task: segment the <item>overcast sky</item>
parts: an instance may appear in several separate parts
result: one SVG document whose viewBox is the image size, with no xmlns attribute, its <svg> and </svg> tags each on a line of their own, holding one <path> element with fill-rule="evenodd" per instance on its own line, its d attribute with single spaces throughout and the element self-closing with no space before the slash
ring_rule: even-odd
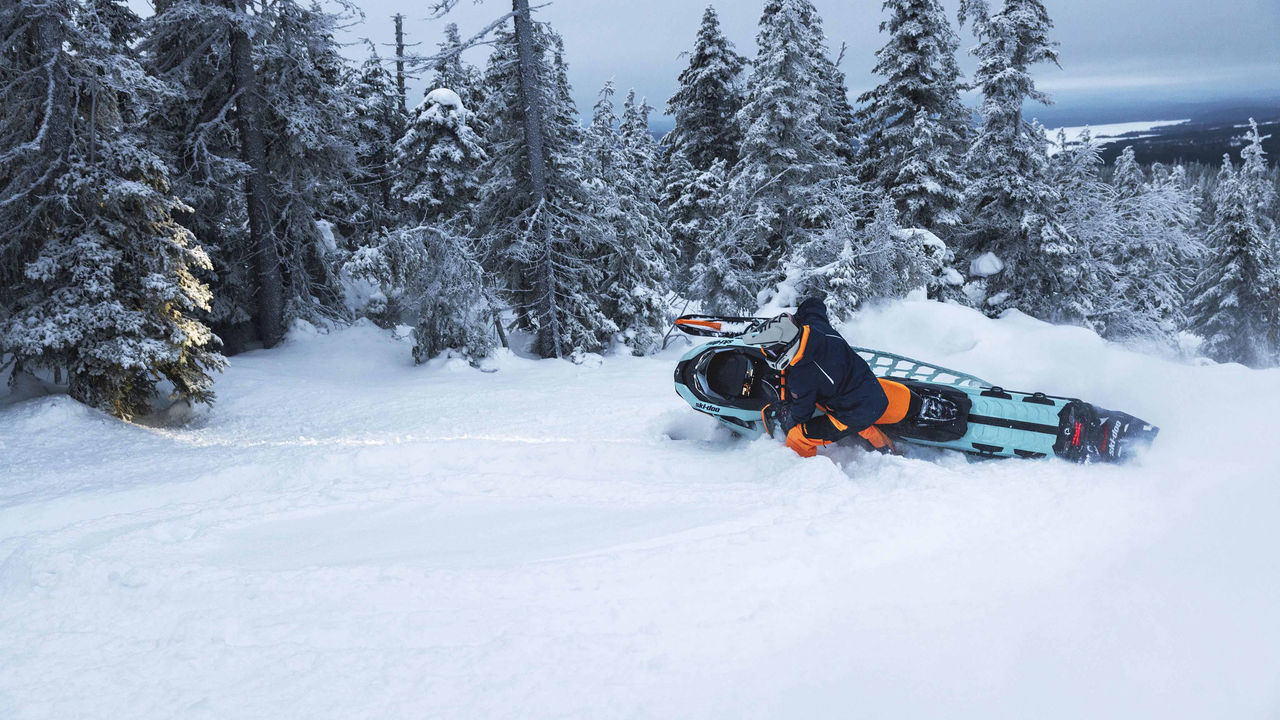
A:
<svg viewBox="0 0 1280 720">
<path fill-rule="evenodd" d="M 1061 69 L 1046 66 L 1038 71 L 1040 86 L 1058 100 L 1053 114 L 1115 110 L 1117 106 L 1191 100 L 1260 99 L 1280 96 L 1280 0 L 1043 0 L 1056 25 L 1052 36 L 1060 43 Z M 553 0 L 536 13 L 562 33 L 579 111 L 588 111 L 601 84 L 613 77 L 622 92 L 632 86 L 662 113 L 685 61 L 680 55 L 691 48 L 706 0 Z M 352 26 L 344 40 L 356 43 L 363 37 L 389 44 L 393 36 L 391 15 L 404 13 L 408 38 L 432 50 L 448 21 L 457 22 L 465 37 L 511 7 L 509 0 L 464 0 L 442 21 L 426 18 L 428 3 L 421 0 L 353 0 L 364 12 L 365 20 Z M 872 70 L 875 50 L 882 45 L 880 0 L 815 0 L 834 54 L 843 41 L 849 46 L 843 65 L 853 97 L 876 83 Z M 712 0 L 728 36 L 742 53 L 754 56 L 756 27 L 764 0 Z M 973 64 L 966 51 L 975 43 L 967 28 L 961 31 L 962 67 L 969 74 Z M 958 0 L 943 0 L 953 23 Z M 1173 118 L 1107 117 L 1093 122 Z M 353 44 L 346 54 L 362 58 L 366 50 Z M 482 50 L 468 55 L 471 62 L 483 63 Z M 420 82 L 414 100 L 425 90 Z"/>
</svg>

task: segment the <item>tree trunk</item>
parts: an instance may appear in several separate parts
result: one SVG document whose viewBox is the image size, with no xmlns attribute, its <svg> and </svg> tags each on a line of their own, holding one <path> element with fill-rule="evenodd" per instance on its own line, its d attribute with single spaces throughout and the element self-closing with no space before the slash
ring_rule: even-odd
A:
<svg viewBox="0 0 1280 720">
<path fill-rule="evenodd" d="M 541 96 L 538 91 L 532 33 L 533 29 L 528 0 L 513 0 L 514 24 L 517 47 L 518 70 L 520 75 L 520 99 L 523 109 L 526 149 L 528 153 L 532 199 L 535 209 L 535 218 L 540 214 L 547 199 L 547 187 L 545 157 L 543 147 L 543 112 Z M 547 326 L 546 331 L 550 333 L 555 356 L 563 357 L 555 290 L 552 244 L 549 227 L 545 221 L 539 221 L 533 231 L 541 233 L 546 266 L 543 277 L 539 279 Z"/>
<path fill-rule="evenodd" d="M 230 31 L 232 68 L 237 100 L 237 122 L 242 160 L 250 167 L 244 184 L 251 242 L 257 277 L 257 315 L 255 319 L 263 346 L 269 348 L 277 344 L 283 335 L 283 283 L 279 258 L 268 215 L 268 189 L 266 175 L 266 150 L 260 122 L 261 112 L 250 37 L 241 25 L 233 23 Z M 228 9 L 247 19 L 243 0 L 226 0 Z"/>
<path fill-rule="evenodd" d="M 405 59 L 403 32 L 403 14 L 397 13 L 394 17 L 395 32 L 396 66 L 396 76 L 399 110 L 402 115 L 407 114 L 406 90 Z"/>
<path fill-rule="evenodd" d="M 44 119 L 46 130 L 40 150 L 49 164 L 63 161 L 71 143 L 71 127 L 74 110 L 68 81 L 66 57 L 63 47 L 65 40 L 65 30 L 53 7 L 47 7 L 35 25 L 37 35 L 35 46 L 53 62 L 53 69 L 50 73 L 51 81 L 54 85 L 48 116 Z"/>
</svg>

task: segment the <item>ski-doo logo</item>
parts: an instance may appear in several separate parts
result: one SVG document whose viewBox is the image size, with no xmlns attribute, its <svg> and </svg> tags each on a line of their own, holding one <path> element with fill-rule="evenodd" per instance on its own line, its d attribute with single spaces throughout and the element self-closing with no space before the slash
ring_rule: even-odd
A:
<svg viewBox="0 0 1280 720">
<path fill-rule="evenodd" d="M 733 341 L 729 339 L 723 339 L 719 340 L 715 340 L 707 343 L 707 346 L 719 346 L 731 344 Z"/>
<path fill-rule="evenodd" d="M 1127 429 L 1127 425 L 1121 425 L 1118 421 L 1113 427 L 1107 438 L 1107 445 L 1104 451 L 1109 456 L 1117 456 L 1117 451 L 1118 439 L 1123 432 Z"/>
<path fill-rule="evenodd" d="M 712 413 L 716 413 L 720 412 L 720 408 L 703 402 L 698 402 L 693 406 L 697 409 Z"/>
</svg>

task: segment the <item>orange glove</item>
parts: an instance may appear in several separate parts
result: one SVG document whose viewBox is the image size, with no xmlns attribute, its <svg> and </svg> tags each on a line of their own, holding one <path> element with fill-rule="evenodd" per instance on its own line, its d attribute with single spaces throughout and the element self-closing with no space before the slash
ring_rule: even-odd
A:
<svg viewBox="0 0 1280 720">
<path fill-rule="evenodd" d="M 814 439 L 807 437 L 804 433 L 803 428 L 803 424 L 797 424 L 791 428 L 787 435 L 786 441 L 786 445 L 802 457 L 815 457 L 817 447 L 831 444 L 831 441 Z"/>
</svg>

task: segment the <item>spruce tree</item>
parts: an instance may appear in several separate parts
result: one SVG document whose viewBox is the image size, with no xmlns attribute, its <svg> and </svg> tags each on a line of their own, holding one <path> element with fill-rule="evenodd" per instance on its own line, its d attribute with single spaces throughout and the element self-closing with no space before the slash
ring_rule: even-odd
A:
<svg viewBox="0 0 1280 720">
<path fill-rule="evenodd" d="M 620 330 L 624 339 L 638 355 L 656 350 L 669 323 L 666 296 L 673 259 L 670 238 L 660 206 L 657 173 L 657 147 L 648 129 L 649 105 L 635 102 L 634 90 L 628 93 L 619 127 L 613 108 L 614 87 L 610 80 L 601 91 L 581 147 L 583 176 L 590 188 L 593 215 L 606 229 L 602 247 L 605 253 L 605 277 L 602 294 L 604 312 Z"/>
<path fill-rule="evenodd" d="M 876 54 L 875 72 L 885 78 L 880 84 L 857 99 L 864 104 L 856 116 L 866 131 L 858 158 L 859 177 L 877 191 L 888 193 L 896 203 L 902 221 L 907 227 L 950 228 L 959 222 L 958 211 L 964 191 L 963 160 L 970 116 L 959 97 L 964 87 L 955 56 L 959 42 L 938 0 L 886 0 L 882 5 L 890 16 L 880 24 L 880 31 L 889 35 L 888 41 Z"/>
<path fill-rule="evenodd" d="M 494 344 L 491 328 L 494 312 L 490 285 L 478 261 L 478 249 L 471 235 L 470 210 L 479 190 L 477 170 L 487 157 L 480 139 L 468 124 L 474 115 L 450 88 L 433 89 L 416 109 L 408 131 L 395 147 L 396 196 L 406 207 L 409 225 L 389 234 L 377 248 L 360 254 L 352 271 L 372 278 L 381 277 L 389 303 L 386 312 L 397 313 L 415 326 L 414 359 L 420 363 L 446 350 L 456 349 L 473 362 L 490 353 Z"/>
<path fill-rule="evenodd" d="M 1099 146 L 1093 142 L 1090 131 L 1086 129 L 1074 143 L 1067 142 L 1064 130 L 1058 132 L 1058 152 L 1050 159 L 1050 174 L 1056 202 L 1053 208 L 1053 218 L 1061 230 L 1058 252 L 1043 251 L 1030 259 L 1039 262 L 1031 276 L 1041 278 L 1039 292 L 1023 301 L 1020 308 L 1036 316 L 1056 322 L 1076 324 L 1096 329 L 1101 328 L 1101 317 L 1112 297 L 1108 291 L 1114 284 L 1117 269 L 1112 260 L 1118 256 L 1120 231 L 1113 188 L 1101 179 L 1102 163 Z"/>
<path fill-rule="evenodd" d="M 1201 272 L 1192 304 L 1193 328 L 1204 340 L 1203 353 L 1222 362 L 1239 362 L 1252 367 L 1270 367 L 1279 361 L 1277 336 L 1280 325 L 1280 281 L 1278 277 L 1276 251 L 1259 226 L 1256 209 L 1258 203 L 1249 193 L 1249 178 L 1234 170 L 1228 156 L 1224 156 L 1215 198 L 1217 202 L 1215 217 L 1208 238 L 1208 262 Z"/>
<path fill-rule="evenodd" d="M 810 34 L 813 39 L 810 50 L 820 89 L 821 106 L 819 122 L 826 131 L 829 144 L 822 149 L 837 159 L 835 174 L 842 174 L 856 159 L 860 131 L 852 105 L 849 100 L 845 74 L 830 56 L 820 17 L 815 10 L 807 16 Z"/>
<path fill-rule="evenodd" d="M 445 39 L 438 44 L 438 51 L 435 62 L 432 66 L 433 72 L 430 82 L 430 88 L 448 88 L 457 93 L 466 107 L 474 109 L 483 106 L 482 83 L 479 71 L 473 66 L 465 62 L 462 57 L 463 44 L 456 23 L 449 23 L 445 29 Z"/>
<path fill-rule="evenodd" d="M 1131 145 L 1126 145 L 1115 161 L 1112 173 L 1111 183 L 1115 190 L 1117 201 L 1131 200 L 1141 196 L 1145 188 L 1146 178 L 1143 170 L 1136 160 L 1135 153 Z"/>
<path fill-rule="evenodd" d="M 1252 200 L 1260 230 L 1271 239 L 1273 244 L 1280 240 L 1272 215 L 1280 204 L 1277 200 L 1277 191 L 1276 180 L 1269 170 L 1262 143 L 1271 136 L 1260 136 L 1256 121 L 1251 117 L 1249 123 L 1250 127 L 1244 138 L 1245 147 L 1241 151 L 1242 163 L 1240 178 L 1245 194 Z"/>
<path fill-rule="evenodd" d="M 356 171 L 351 180 L 351 192 L 344 197 L 352 202 L 351 207 L 341 207 L 343 211 L 337 222 L 340 229 L 355 245 L 363 244 L 395 224 L 397 207 L 393 194 L 393 184 L 397 177 L 392 164 L 393 147 L 406 131 L 406 118 L 399 110 L 399 98 L 394 79 L 384 66 L 381 58 L 371 49 L 369 56 L 357 70 L 350 72 L 345 80 L 345 94 L 352 99 L 349 117 L 346 122 L 354 145 Z"/>
<path fill-rule="evenodd" d="M 854 236 L 846 233 L 840 241 L 839 251 L 834 260 L 823 274 L 826 302 L 829 312 L 834 320 L 849 319 L 871 294 L 872 277 L 865 254 Z"/>
<path fill-rule="evenodd" d="M 618 120 L 613 99 L 616 92 L 614 81 L 608 80 L 600 91 L 592 112 L 592 120 L 584 132 L 581 144 L 582 169 L 584 176 L 595 182 L 597 191 L 604 192 L 609 189 L 609 184 L 620 163 L 620 141 L 616 127 Z"/>
<path fill-rule="evenodd" d="M 613 184 L 618 197 L 618 213 L 613 223 L 615 244 L 610 248 L 605 287 L 606 311 L 636 352 L 641 354 L 657 350 L 670 320 L 667 299 L 674 256 L 672 241 L 660 203 L 658 171 L 658 147 L 649 130 L 649 113 L 652 108 L 643 101 L 636 103 L 634 90 L 630 90 L 626 98 L 619 128 L 620 167 Z"/>
<path fill-rule="evenodd" d="M 673 241 L 688 237 L 692 242 L 677 246 L 678 268 L 673 284 L 685 297 L 699 302 L 703 311 L 722 314 L 739 314 L 756 312 L 756 289 L 760 279 L 754 271 L 752 258 L 737 242 L 731 231 L 731 220 L 728 215 L 726 167 L 723 161 L 716 160 L 706 171 L 698 171 L 678 154 L 670 159 L 677 164 L 669 169 L 664 204 Z"/>
<path fill-rule="evenodd" d="M 716 160 L 708 170 L 699 172 L 690 167 L 687 187 L 673 217 L 677 231 L 689 233 L 700 239 L 690 257 L 692 264 L 689 274 L 688 296 L 699 302 L 704 312 L 731 315 L 752 314 L 758 309 L 757 292 L 762 280 L 751 255 L 739 241 L 727 203 L 727 172 L 723 161 Z"/>
<path fill-rule="evenodd" d="M 737 162 L 742 133 L 736 116 L 744 103 L 742 76 L 747 60 L 735 51 L 732 44 L 721 32 L 718 17 L 713 7 L 708 6 L 705 11 L 688 64 L 678 77 L 679 88 L 668 101 L 667 112 L 674 119 L 674 127 L 663 140 L 673 153 L 681 154 L 698 171 L 706 171 L 715 160 L 722 160 L 727 167 Z"/>
<path fill-rule="evenodd" d="M 170 381 L 179 400 L 212 401 L 210 373 L 224 365 L 211 332 L 193 314 L 208 307 L 209 291 L 193 273 L 209 266 L 207 257 L 173 215 L 187 209 L 169 190 L 166 163 L 146 149 L 138 128 L 147 106 L 167 89 L 140 66 L 132 47 L 140 23 L 126 7 L 110 0 L 66 2 L 13 3 L 0 12 L 0 30 L 8 40 L 0 93 L 17 114 L 0 122 L 0 136 L 15 140 L 0 159 L 0 207 L 19 206 L 27 215 L 0 229 L 0 248 L 15 249 L 6 259 L 13 263 L 0 318 L 0 352 L 10 354 L 22 369 L 67 370 L 71 397 L 127 419 L 148 409 L 159 378 Z M 49 68 L 49 72 L 23 73 L 24 66 Z M 20 188 L 14 182 L 35 180 Z"/>
<path fill-rule="evenodd" d="M 783 255 L 804 242 L 811 231 L 822 226 L 836 210 L 828 201 L 822 185 L 841 175 L 846 162 L 837 152 L 843 143 L 835 132 L 830 84 L 822 75 L 830 72 L 830 63 L 819 62 L 822 36 L 814 31 L 821 24 L 809 0 L 769 0 L 764 7 L 757 43 L 759 49 L 748 84 L 747 101 L 738 117 L 745 130 L 740 162 L 732 169 L 728 189 L 732 220 L 727 229 L 731 241 L 748 254 L 757 269 L 776 276 Z"/>
<path fill-rule="evenodd" d="M 667 112 L 674 120 L 673 130 L 664 137 L 662 210 L 671 220 L 669 226 L 674 252 L 680 259 L 675 270 L 676 284 L 687 288 L 698 279 L 692 276 L 693 266 L 708 233 L 711 213 L 721 211 L 710 206 L 723 206 L 722 199 L 707 196 L 707 182 L 718 176 L 722 192 L 724 170 L 737 162 L 743 133 L 737 115 L 744 102 L 743 75 L 748 60 L 735 51 L 732 44 L 723 34 L 714 7 L 708 6 L 704 12 L 693 50 L 689 54 L 689 62 L 678 78 L 679 88 L 668 101 Z M 719 170 L 711 170 L 718 160 Z"/>
<path fill-rule="evenodd" d="M 269 23 L 270 33 L 260 41 L 258 49 L 263 133 L 267 139 L 266 164 L 271 182 L 269 204 L 285 288 L 285 317 L 321 321 L 341 316 L 344 311 L 336 269 L 348 244 L 330 230 L 343 209 L 355 204 L 350 181 L 360 175 L 352 129 L 346 122 L 358 100 L 346 92 L 342 83 L 343 63 L 334 34 L 340 18 L 315 6 L 304 8 L 293 0 L 279 0 L 265 7 L 264 22 Z"/>
<path fill-rule="evenodd" d="M 946 250 L 926 246 L 927 233 L 903 230 L 899 225 L 897 210 L 892 198 L 885 196 L 877 206 L 870 223 L 859 228 L 860 219 L 853 215 L 846 215 L 808 246 L 806 259 L 811 267 L 802 284 L 802 291 L 826 294 L 828 306 L 836 316 L 849 316 L 871 298 L 900 298 L 917 289 L 926 289 L 939 271 Z"/>
<path fill-rule="evenodd" d="M 1175 334 L 1186 326 L 1184 299 L 1188 290 L 1189 268 L 1197 264 L 1202 254 L 1202 244 L 1192 235 L 1199 209 L 1186 184 L 1185 172 L 1180 166 L 1170 171 L 1154 166 L 1149 181 L 1136 161 L 1132 147 L 1128 145 L 1117 159 L 1112 178 L 1118 227 L 1115 262 L 1118 275 L 1106 295 L 1112 301 L 1100 323 L 1102 332 L 1107 338 L 1154 340 L 1172 346 Z"/>
<path fill-rule="evenodd" d="M 603 278 L 602 244 L 607 228 L 589 212 L 593 202 L 582 179 L 581 158 L 577 149 L 582 134 L 570 94 L 560 38 L 542 23 L 530 23 L 531 64 L 520 64 L 517 33 L 499 31 L 486 73 L 485 142 L 489 157 L 480 170 L 483 181 L 475 213 L 476 229 L 483 239 L 490 268 L 503 279 L 515 305 L 519 326 L 535 333 L 533 351 L 545 357 L 564 357 L 579 351 L 600 351 L 617 327 L 602 312 L 597 291 Z M 538 137 L 544 176 L 534 177 L 527 114 L 536 108 L 541 118 Z M 525 80 L 534 94 L 524 97 Z"/>
<path fill-rule="evenodd" d="M 145 123 L 148 146 L 161 155 L 172 168 L 172 191 L 193 209 L 175 216 L 193 233 L 199 245 L 207 251 L 213 270 L 206 274 L 213 296 L 207 319 L 224 344 L 225 353 L 237 354 L 257 335 L 252 321 L 258 307 L 254 295 L 255 280 L 249 237 L 245 223 L 245 196 L 241 185 L 244 172 L 235 122 L 235 86 L 224 66 L 229 41 L 225 7 L 214 0 L 168 0 L 156 4 L 156 14 L 145 22 L 141 47 L 146 70 L 167 82 L 172 91 L 154 102 Z"/>
<path fill-rule="evenodd" d="M 451 89 L 442 87 L 429 92 L 421 104 L 415 108 L 407 131 L 395 145 L 393 154 L 396 179 L 393 186 L 394 195 L 409 208 L 412 221 L 419 223 L 451 222 L 465 230 L 470 224 L 470 218 L 466 216 L 475 200 L 479 189 L 478 170 L 487 157 L 480 138 L 472 128 L 474 114 Z"/>
<path fill-rule="evenodd" d="M 1004 261 L 1004 271 L 988 280 L 988 309 L 994 313 L 1012 305 L 1037 313 L 1036 306 L 1051 294 L 1059 281 L 1052 274 L 1076 249 L 1052 215 L 1058 200 L 1049 181 L 1047 143 L 1042 128 L 1022 117 L 1026 100 L 1049 101 L 1035 86 L 1030 69 L 1040 62 L 1057 62 L 1056 44 L 1047 39 L 1052 24 L 1040 0 L 1006 0 L 998 14 L 989 14 L 984 0 L 966 0 L 962 4 L 962 19 L 971 18 L 979 43 L 973 52 L 979 60 L 973 83 L 982 93 L 981 122 L 965 157 L 971 179 L 964 201 L 971 220 L 961 237 L 971 257 L 992 251 Z"/>
</svg>

